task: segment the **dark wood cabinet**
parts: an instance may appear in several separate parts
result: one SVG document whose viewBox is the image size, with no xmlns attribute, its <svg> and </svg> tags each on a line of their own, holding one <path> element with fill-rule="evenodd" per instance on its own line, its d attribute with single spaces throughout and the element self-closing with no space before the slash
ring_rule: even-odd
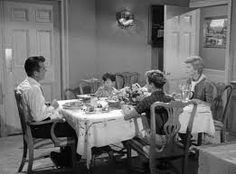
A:
<svg viewBox="0 0 236 174">
<path fill-rule="evenodd" d="M 163 47 L 164 31 L 164 6 L 162 5 L 152 5 L 150 6 L 149 15 L 149 31 L 150 35 L 149 40 L 150 38 L 150 44 L 154 47 Z"/>
</svg>

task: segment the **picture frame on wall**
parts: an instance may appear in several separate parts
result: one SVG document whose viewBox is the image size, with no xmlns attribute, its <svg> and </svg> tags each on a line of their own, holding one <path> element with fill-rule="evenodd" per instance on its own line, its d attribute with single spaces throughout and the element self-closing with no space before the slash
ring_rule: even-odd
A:
<svg viewBox="0 0 236 174">
<path fill-rule="evenodd" d="M 220 17 L 209 17 L 204 19 L 203 33 L 204 37 L 203 42 L 204 40 L 203 46 L 204 44 L 204 48 L 226 48 L 227 33 L 227 29 L 228 21 L 227 16 L 222 16 Z"/>
</svg>

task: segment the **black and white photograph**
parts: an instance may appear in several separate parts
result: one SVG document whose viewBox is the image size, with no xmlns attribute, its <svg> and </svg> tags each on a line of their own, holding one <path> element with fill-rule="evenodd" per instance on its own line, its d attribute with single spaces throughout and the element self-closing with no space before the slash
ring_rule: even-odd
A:
<svg viewBox="0 0 236 174">
<path fill-rule="evenodd" d="M 120 174 L 236 174 L 236 0 L 0 0 L 0 174 Z"/>
</svg>

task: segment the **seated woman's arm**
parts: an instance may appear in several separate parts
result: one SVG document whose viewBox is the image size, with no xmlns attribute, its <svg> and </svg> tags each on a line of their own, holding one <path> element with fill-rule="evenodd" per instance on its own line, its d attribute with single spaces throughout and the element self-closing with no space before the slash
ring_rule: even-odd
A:
<svg viewBox="0 0 236 174">
<path fill-rule="evenodd" d="M 209 103 L 210 105 L 213 101 L 214 97 L 214 85 L 209 81 L 206 82 L 205 91 L 205 102 Z"/>
<path fill-rule="evenodd" d="M 121 108 L 125 116 L 124 117 L 125 120 L 130 120 L 128 119 L 139 117 L 140 115 L 136 110 L 134 107 L 128 105 L 124 105 L 122 106 L 121 107 Z"/>
<path fill-rule="evenodd" d="M 103 86 L 99 87 L 95 93 L 95 96 L 100 97 L 102 97 L 103 93 L 103 87 L 101 87 Z"/>
</svg>

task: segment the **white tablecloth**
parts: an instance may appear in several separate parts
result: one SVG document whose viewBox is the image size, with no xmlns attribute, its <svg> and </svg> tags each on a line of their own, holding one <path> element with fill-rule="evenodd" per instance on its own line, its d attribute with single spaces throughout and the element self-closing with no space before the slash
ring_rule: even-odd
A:
<svg viewBox="0 0 236 174">
<path fill-rule="evenodd" d="M 192 131 L 193 134 L 200 133 L 206 133 L 212 136 L 214 136 L 215 130 L 214 123 L 211 110 L 210 111 L 210 107 L 203 104 L 199 104 L 197 107 L 197 109 L 193 124 Z M 180 115 L 179 120 L 181 124 L 181 127 L 179 132 L 184 133 L 185 133 L 187 128 L 188 122 L 190 118 L 190 113 L 192 110 L 193 105 L 190 105 L 184 108 L 184 112 Z"/>
<path fill-rule="evenodd" d="M 128 121 L 124 120 L 124 116 L 121 110 L 113 110 L 107 113 L 86 114 L 81 110 L 75 110 L 61 109 L 62 114 L 66 119 L 69 124 L 75 129 L 78 137 L 77 151 L 83 158 L 87 159 L 87 166 L 88 168 L 90 163 L 91 157 L 91 148 L 95 146 L 99 147 L 111 144 L 118 143 L 125 140 L 131 139 L 144 129 L 141 118 L 128 120 Z M 68 102 L 69 101 L 59 101 L 60 108 L 63 103 Z"/>
<path fill-rule="evenodd" d="M 62 105 L 66 102 L 72 101 L 74 100 L 65 100 L 63 101 L 59 101 L 60 108 L 63 115 L 66 119 L 69 124 L 74 128 L 77 134 L 78 138 L 77 151 L 83 158 L 87 159 L 87 166 L 88 168 L 90 163 L 91 157 L 91 148 L 95 146 L 99 147 L 111 144 L 118 143 L 125 140 L 131 139 L 135 136 L 144 131 L 144 127 L 141 118 L 136 119 L 132 119 L 128 121 L 124 120 L 124 116 L 121 110 L 113 110 L 107 113 L 86 114 L 81 110 L 76 110 L 62 109 Z M 214 125 L 210 108 L 203 105 L 198 105 L 197 112 L 194 121 L 193 126 L 192 133 L 206 133 L 213 136 L 215 131 Z M 185 133 L 188 123 L 192 106 L 184 107 L 184 112 L 181 114 L 179 119 L 181 126 L 180 132 Z"/>
</svg>

